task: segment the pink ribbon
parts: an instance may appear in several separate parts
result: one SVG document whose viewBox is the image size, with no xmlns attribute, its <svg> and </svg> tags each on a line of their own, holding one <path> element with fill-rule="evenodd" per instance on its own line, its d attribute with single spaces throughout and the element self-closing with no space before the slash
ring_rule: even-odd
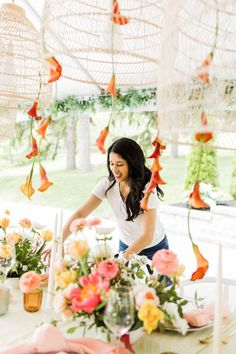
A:
<svg viewBox="0 0 236 354">
<path fill-rule="evenodd" d="M 89 338 L 84 338 L 68 339 L 64 337 L 61 331 L 57 328 L 50 324 L 45 324 L 40 327 L 36 329 L 33 335 L 30 340 L 28 340 L 21 344 L 17 345 L 5 350 L 0 348 L 0 354 L 54 354 L 62 352 L 65 352 L 69 354 L 115 354 L 115 347 L 112 345 L 103 341 Z M 127 354 L 127 352 L 124 348 L 120 348 L 119 354 Z"/>
</svg>

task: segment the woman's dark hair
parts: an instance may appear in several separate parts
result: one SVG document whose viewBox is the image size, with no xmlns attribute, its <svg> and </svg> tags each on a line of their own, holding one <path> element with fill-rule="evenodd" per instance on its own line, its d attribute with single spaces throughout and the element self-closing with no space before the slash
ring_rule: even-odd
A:
<svg viewBox="0 0 236 354">
<path fill-rule="evenodd" d="M 116 182 L 115 178 L 110 168 L 110 156 L 111 152 L 118 154 L 125 160 L 127 161 L 128 167 L 128 172 L 130 192 L 127 197 L 125 201 L 127 214 L 127 221 L 132 221 L 140 214 L 144 212 L 140 207 L 140 202 L 144 195 L 145 186 L 149 181 L 151 176 L 151 172 L 145 165 L 145 158 L 142 150 L 140 146 L 133 140 L 129 138 L 124 137 L 117 140 L 109 147 L 107 155 L 107 166 L 109 174 L 108 178 L 111 184 L 106 190 L 105 195 L 113 187 Z M 165 196 L 161 189 L 157 185 L 156 190 L 159 198 Z"/>
</svg>

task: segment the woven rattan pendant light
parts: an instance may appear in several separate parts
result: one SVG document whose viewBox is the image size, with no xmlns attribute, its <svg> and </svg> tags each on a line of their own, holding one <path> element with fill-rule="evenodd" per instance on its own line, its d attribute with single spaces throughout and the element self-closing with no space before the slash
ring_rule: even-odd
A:
<svg viewBox="0 0 236 354">
<path fill-rule="evenodd" d="M 0 4 L 0 117 L 1 121 L 0 128 L 0 136 L 9 136 L 14 126 L 14 121 L 17 109 L 22 109 L 30 106 L 39 93 L 39 104 L 43 107 L 49 103 L 50 99 L 51 87 L 47 84 L 48 74 L 48 68 L 43 58 L 43 54 L 40 45 L 40 39 L 39 34 L 29 20 L 26 18 L 24 10 L 19 6 L 12 4 Z"/>
<path fill-rule="evenodd" d="M 236 140 L 235 136 L 236 128 L 236 8 L 236 1 L 211 0 L 199 1 L 188 0 L 184 1 L 178 0 L 174 1 L 166 0 L 162 33 L 160 61 L 160 80 L 158 84 L 159 119 L 160 130 L 163 136 L 171 140 L 178 132 L 178 142 L 189 143 L 193 133 L 204 129 L 214 131 L 216 138 L 212 145 L 221 148 L 236 149 Z M 200 117 L 204 110 L 208 120 L 207 126 L 202 126 Z"/>
<path fill-rule="evenodd" d="M 129 23 L 125 25 L 112 24 L 112 10 L 113 0 L 46 0 L 42 18 L 43 39 L 47 50 L 58 58 L 63 67 L 63 77 L 105 88 L 110 80 L 113 69 L 116 75 L 116 83 L 119 88 L 136 87 L 156 87 L 159 50 L 159 42 L 164 0 L 149 1 L 145 0 L 118 0 L 120 13 L 128 19 Z"/>
</svg>

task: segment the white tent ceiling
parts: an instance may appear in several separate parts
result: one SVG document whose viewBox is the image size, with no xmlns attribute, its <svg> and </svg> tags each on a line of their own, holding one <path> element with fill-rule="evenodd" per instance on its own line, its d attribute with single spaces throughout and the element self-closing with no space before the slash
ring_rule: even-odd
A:
<svg viewBox="0 0 236 354">
<path fill-rule="evenodd" d="M 42 15 L 47 49 L 62 62 L 64 79 L 58 80 L 58 93 L 62 95 L 72 93 L 85 95 L 99 92 L 98 87 L 105 88 L 110 79 L 111 73 L 114 67 L 117 76 L 117 86 L 123 88 L 132 87 L 152 87 L 157 85 L 158 79 L 158 64 L 160 53 L 160 35 L 163 24 L 163 17 L 164 0 L 118 0 L 122 14 L 132 19 L 128 26 L 116 26 L 112 48 L 109 23 L 112 1 L 104 0 L 15 0 L 15 4 L 24 7 L 27 16 L 39 31 Z M 214 38 L 215 26 L 215 5 L 219 8 L 219 32 L 216 55 L 211 69 L 218 73 L 220 65 L 225 66 L 219 73 L 231 78 L 232 72 L 236 65 L 236 50 L 234 37 L 236 29 L 236 0 L 178 0 L 181 11 L 180 19 L 177 25 L 179 33 L 178 56 L 175 65 L 177 70 L 183 77 L 200 65 L 210 49 Z M 172 45 L 175 36 L 174 31 L 168 46 Z M 173 31 L 172 24 L 170 21 L 168 30 Z M 43 15 L 44 2 L 48 5 Z M 0 0 L 0 3 L 12 1 Z M 65 78 L 73 80 L 68 82 Z"/>
</svg>

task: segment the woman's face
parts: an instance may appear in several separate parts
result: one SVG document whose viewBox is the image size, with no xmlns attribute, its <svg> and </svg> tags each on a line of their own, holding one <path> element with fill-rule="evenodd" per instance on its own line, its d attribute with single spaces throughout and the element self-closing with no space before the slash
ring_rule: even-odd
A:
<svg viewBox="0 0 236 354">
<path fill-rule="evenodd" d="M 109 158 L 109 165 L 112 172 L 117 182 L 128 181 L 128 165 L 127 161 L 123 159 L 120 155 L 113 152 L 111 152 Z"/>
</svg>

